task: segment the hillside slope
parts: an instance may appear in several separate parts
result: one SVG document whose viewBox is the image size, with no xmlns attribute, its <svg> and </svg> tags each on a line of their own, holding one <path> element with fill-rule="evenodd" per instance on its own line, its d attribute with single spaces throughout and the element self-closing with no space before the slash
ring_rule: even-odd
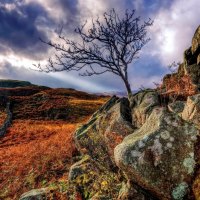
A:
<svg viewBox="0 0 200 200">
<path fill-rule="evenodd" d="M 22 193 L 34 188 L 48 186 L 52 184 L 64 184 L 62 180 L 67 177 L 69 167 L 72 161 L 72 155 L 76 154 L 76 149 L 73 140 L 73 134 L 77 126 L 84 122 L 106 101 L 108 97 L 102 97 L 95 95 L 93 95 L 71 89 L 53 89 L 44 87 L 32 86 L 27 87 L 9 88 L 0 88 L 0 96 L 7 96 L 6 101 L 10 101 L 10 109 L 13 115 L 13 119 L 12 124 L 7 131 L 5 136 L 0 139 L 0 199 L 18 199 Z M 5 107 L 1 100 L 0 111 L 0 127 L 6 118 Z"/>
</svg>

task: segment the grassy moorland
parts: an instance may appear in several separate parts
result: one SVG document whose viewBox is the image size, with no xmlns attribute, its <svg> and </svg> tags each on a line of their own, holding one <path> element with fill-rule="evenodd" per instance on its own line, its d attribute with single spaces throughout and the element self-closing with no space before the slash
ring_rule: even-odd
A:
<svg viewBox="0 0 200 200">
<path fill-rule="evenodd" d="M 68 89 L 55 89 L 28 87 L 27 88 L 5 89 L 1 89 L 1 94 L 5 93 L 8 95 L 11 102 L 11 109 L 13 113 L 13 121 L 12 125 L 8 130 L 6 135 L 0 139 L 0 199 L 18 199 L 21 194 L 34 188 L 38 188 L 50 186 L 55 190 L 56 189 L 61 192 L 65 190 L 67 186 L 67 179 L 69 167 L 72 163 L 72 156 L 77 154 L 73 140 L 73 134 L 76 128 L 86 121 L 109 97 L 99 97 L 95 95 L 91 95 L 86 93 Z M 66 199 L 66 196 L 61 193 L 54 193 L 57 199 Z M 0 116 L 0 122 L 3 122 L 5 115 L 3 112 Z"/>
</svg>

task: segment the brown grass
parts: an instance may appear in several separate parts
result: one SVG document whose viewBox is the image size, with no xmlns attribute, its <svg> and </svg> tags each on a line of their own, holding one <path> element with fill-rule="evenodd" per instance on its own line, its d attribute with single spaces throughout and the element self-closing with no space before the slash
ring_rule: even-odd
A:
<svg viewBox="0 0 200 200">
<path fill-rule="evenodd" d="M 69 165 L 71 164 L 71 158 L 76 150 L 72 138 L 76 125 L 74 124 L 66 124 L 62 122 L 51 122 L 53 121 L 45 122 L 25 121 L 17 120 L 10 129 L 8 135 L 3 138 L 0 145 L 0 189 L 1 193 L 0 199 L 16 199 L 24 192 L 34 188 L 43 187 L 68 172 Z"/>
<path fill-rule="evenodd" d="M 12 105 L 11 108 L 13 115 L 13 123 L 4 137 L 0 139 L 0 200 L 12 200 L 19 199 L 21 194 L 32 189 L 53 186 L 59 187 L 59 191 L 66 191 L 68 171 L 72 163 L 72 156 L 77 153 L 73 140 L 73 134 L 77 126 L 81 123 L 85 122 L 109 97 L 100 97 L 69 89 L 52 89 L 36 87 L 25 87 L 27 88 L 5 89 L 0 89 L 0 93 L 8 95 Z M 52 194 L 56 195 L 55 199 L 66 199 L 66 195 L 56 192 Z M 2 110 L 0 117 L 0 123 L 3 122 L 6 117 Z"/>
<path fill-rule="evenodd" d="M 50 120 L 60 120 L 60 119 L 69 121 L 75 123 L 79 122 L 83 120 L 88 116 L 93 114 L 108 98 L 103 97 L 103 98 L 93 95 L 89 95 L 85 93 L 74 91 L 71 92 L 65 89 L 60 89 L 56 90 L 50 89 L 48 90 L 42 91 L 33 95 L 29 96 L 14 96 L 10 97 L 13 107 L 12 111 L 14 115 L 14 119 L 30 119 L 39 120 L 37 119 L 45 120 L 43 119 Z"/>
</svg>

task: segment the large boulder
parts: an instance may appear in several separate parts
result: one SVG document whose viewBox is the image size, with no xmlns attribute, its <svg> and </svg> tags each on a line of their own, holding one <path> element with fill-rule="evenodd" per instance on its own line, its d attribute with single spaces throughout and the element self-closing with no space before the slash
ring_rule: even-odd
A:
<svg viewBox="0 0 200 200">
<path fill-rule="evenodd" d="M 112 97 L 100 110 L 96 112 L 86 125 L 83 126 L 75 132 L 75 139 L 76 145 L 79 151 L 83 154 L 87 154 L 91 156 L 94 160 L 98 161 L 103 162 L 105 166 L 109 167 L 113 167 L 114 163 L 113 160 L 113 151 L 115 147 L 121 142 L 123 138 L 133 132 L 133 127 L 131 123 L 131 113 L 129 107 L 129 101 L 125 98 L 119 99 L 116 97 Z"/>
<path fill-rule="evenodd" d="M 151 89 L 147 90 L 141 91 L 132 96 L 130 100 L 130 104 L 132 116 L 132 123 L 135 127 L 139 127 L 138 128 L 142 126 L 150 115 L 152 111 L 155 107 L 159 105 L 159 99 L 158 94 L 156 90 L 149 90 Z"/>
<path fill-rule="evenodd" d="M 183 111 L 181 115 L 184 120 L 194 123 L 199 129 L 200 127 L 200 94 L 196 94 L 198 95 L 191 96 L 190 95 L 187 99 L 187 101 Z"/>
<path fill-rule="evenodd" d="M 197 140 L 198 130 L 191 124 L 183 120 L 177 115 L 173 113 L 169 113 L 165 108 L 155 108 L 143 126 L 132 134 L 124 138 L 123 142 L 116 147 L 114 152 L 116 164 L 126 175 L 129 180 L 138 185 L 160 200 L 168 200 L 172 199 L 179 200 L 183 199 L 189 191 L 196 163 L 194 156 L 195 148 L 194 146 Z"/>
</svg>

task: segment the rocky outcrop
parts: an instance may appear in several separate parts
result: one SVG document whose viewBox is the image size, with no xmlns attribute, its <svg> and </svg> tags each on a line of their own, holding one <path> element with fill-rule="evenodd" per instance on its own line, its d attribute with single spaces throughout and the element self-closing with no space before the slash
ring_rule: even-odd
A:
<svg viewBox="0 0 200 200">
<path fill-rule="evenodd" d="M 200 26 L 199 26 L 196 31 L 192 40 L 192 45 L 189 49 L 185 51 L 184 56 L 184 66 L 185 74 L 191 75 L 190 76 L 191 78 L 193 83 L 199 88 L 200 84 L 199 80 L 200 76 L 199 56 L 200 54 Z"/>
<path fill-rule="evenodd" d="M 126 200 L 130 199 L 141 200 L 146 199 L 157 200 L 191 200 L 199 198 L 198 187 L 200 190 L 200 172 L 198 172 L 200 165 L 200 156 L 199 111 L 200 66 L 199 65 L 199 32 L 200 28 L 198 28 L 192 41 L 192 47 L 188 48 L 184 53 L 184 61 L 179 67 L 177 73 L 166 75 L 163 81 L 162 87 L 158 90 L 147 90 L 141 91 L 128 98 L 130 99 L 113 97 L 97 112 L 93 116 L 88 123 L 82 126 L 75 134 L 75 139 L 77 147 L 82 155 L 82 160 L 76 163 L 71 167 L 69 177 L 72 184 L 81 195 L 83 199 L 111 199 Z M 110 192 L 104 188 L 108 187 L 112 188 Z M 111 183 L 115 183 L 114 187 Z M 173 94 L 172 98 L 169 97 Z"/>
<path fill-rule="evenodd" d="M 78 129 L 75 135 L 75 140 L 78 150 L 83 154 L 87 154 L 97 161 L 102 162 L 108 167 L 113 167 L 114 164 L 113 159 L 113 151 L 116 145 L 120 143 L 125 136 L 133 132 L 134 128 L 130 121 L 132 121 L 131 116 L 131 112 L 129 108 L 129 101 L 125 98 L 120 99 L 114 96 L 96 113 L 92 117 L 87 124 Z"/>
<path fill-rule="evenodd" d="M 115 148 L 115 160 L 117 165 L 127 176 L 129 180 L 135 182 L 148 191 L 149 191 L 159 199 L 182 199 L 187 193 L 189 186 L 191 183 L 196 163 L 194 157 L 195 149 L 195 144 L 197 140 L 198 130 L 192 125 L 184 121 L 176 115 L 167 111 L 163 108 L 156 108 L 152 113 L 146 122 L 141 128 L 125 138 L 122 143 Z"/>
<path fill-rule="evenodd" d="M 182 96 L 186 95 L 191 96 L 189 95 L 193 95 L 196 93 L 200 90 L 200 42 L 199 37 L 200 39 L 200 26 L 199 26 L 196 31 L 192 40 L 192 46 L 188 48 L 188 49 L 184 51 L 183 59 L 183 63 L 179 64 L 178 68 L 177 73 L 169 74 L 164 77 L 163 80 L 162 88 L 169 92 L 174 93 L 177 95 L 182 95 Z"/>
<path fill-rule="evenodd" d="M 84 156 L 83 159 L 73 165 L 70 170 L 69 176 L 70 182 L 76 186 L 76 191 L 84 194 L 86 193 L 95 199 L 102 199 L 97 194 L 92 185 L 102 182 L 102 178 L 99 178 L 99 173 L 104 177 L 103 180 L 107 183 L 114 181 L 119 187 L 114 193 L 115 197 L 110 194 L 106 193 L 109 199 L 126 199 L 159 199 L 163 200 L 174 199 L 182 199 L 186 198 L 191 188 L 192 179 L 195 171 L 196 162 L 195 157 L 195 146 L 199 133 L 194 124 L 191 124 L 181 118 L 184 108 L 188 104 L 180 101 L 171 103 L 165 107 L 160 107 L 158 93 L 154 90 L 146 90 L 138 93 L 132 97 L 129 105 L 127 99 L 123 98 L 112 97 L 99 111 L 95 113 L 88 123 L 79 129 L 75 136 L 77 147 Z M 118 144 L 111 140 L 107 140 L 111 135 L 112 130 L 116 132 L 122 136 Z M 123 181 L 119 181 L 118 177 L 119 173 L 115 166 L 116 164 L 119 168 Z M 113 179 L 107 179 L 107 177 L 116 177 Z M 114 149 L 114 161 L 113 158 L 113 147 Z M 91 173 L 91 177 L 87 176 Z M 122 134 L 126 131 L 126 134 Z"/>
</svg>

